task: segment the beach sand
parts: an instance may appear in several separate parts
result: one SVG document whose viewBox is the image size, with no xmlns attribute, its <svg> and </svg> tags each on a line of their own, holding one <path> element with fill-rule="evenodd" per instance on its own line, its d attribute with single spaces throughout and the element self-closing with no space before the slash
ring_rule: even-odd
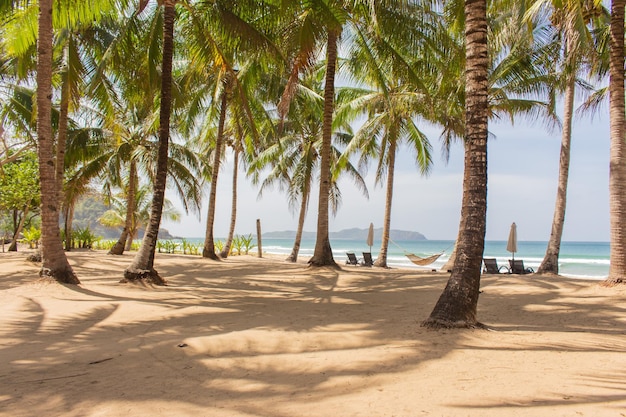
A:
<svg viewBox="0 0 626 417">
<path fill-rule="evenodd" d="M 596 281 L 536 276 L 483 275 L 478 318 L 492 329 L 431 331 L 418 324 L 427 318 L 447 281 L 448 273 L 342 266 L 342 270 L 307 269 L 305 260 L 295 265 L 274 257 L 235 256 L 219 262 L 190 256 L 157 254 L 156 269 L 169 282 L 167 287 L 150 287 L 118 283 L 133 254 L 117 257 L 96 251 L 75 251 L 67 254 L 82 285 L 66 286 L 38 279 L 38 265 L 25 261 L 25 253 L 0 253 L 0 416 L 227 416 L 231 417 L 456 416 L 626 416 L 626 287 L 604 288 Z"/>
</svg>

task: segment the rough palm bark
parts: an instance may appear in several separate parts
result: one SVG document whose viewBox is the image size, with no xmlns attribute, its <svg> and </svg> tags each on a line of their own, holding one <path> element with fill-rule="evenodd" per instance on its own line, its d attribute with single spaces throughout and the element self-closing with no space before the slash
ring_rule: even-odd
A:
<svg viewBox="0 0 626 417">
<path fill-rule="evenodd" d="M 316 242 L 312 258 L 308 261 L 309 265 L 317 267 L 325 266 L 338 267 L 333 258 L 329 237 L 329 199 L 331 175 L 330 168 L 331 145 L 332 135 L 332 123 L 334 107 L 334 84 L 336 68 L 337 54 L 338 32 L 329 29 L 328 36 L 326 54 L 327 59 L 324 92 L 324 103 L 322 133 L 322 144 L 320 152 L 320 181 L 318 207 L 318 218 L 317 225 Z"/>
<path fill-rule="evenodd" d="M 613 0 L 611 6 L 610 43 L 610 79 L 609 83 L 610 105 L 610 134 L 611 138 L 610 155 L 609 189 L 610 205 L 610 261 L 609 274 L 604 285 L 613 285 L 626 282 L 626 138 L 626 129 L 624 75 L 624 36 L 625 0 Z"/>
<path fill-rule="evenodd" d="M 150 282 L 157 285 L 166 285 L 165 281 L 154 268 L 154 260 L 165 195 L 167 174 L 171 106 L 172 72 L 172 62 L 174 50 L 173 36 L 174 36 L 175 0 L 164 0 L 163 46 L 160 113 L 159 142 L 155 180 L 150 218 L 140 247 L 130 266 L 124 272 L 124 279 L 120 282 L 130 282 L 141 281 Z"/>
<path fill-rule="evenodd" d="M 300 249 L 305 219 L 307 210 L 310 192 L 310 182 L 309 178 L 306 178 L 302 192 L 302 199 L 301 201 L 297 229 L 294 242 L 291 253 L 286 259 L 286 261 L 293 262 L 297 262 L 299 251 Z"/>
<path fill-rule="evenodd" d="M 28 204 L 24 206 L 23 213 L 16 228 L 14 233 L 10 244 L 7 250 L 10 252 L 16 252 L 18 249 L 18 245 L 17 245 L 19 237 L 22 231 L 27 215 L 29 211 L 29 206 Z"/>
<path fill-rule="evenodd" d="M 390 141 L 388 152 L 389 152 L 387 179 L 386 186 L 386 192 L 385 209 L 383 226 L 381 248 L 378 257 L 374 263 L 375 266 L 383 267 L 387 267 L 387 257 L 390 233 L 391 210 L 392 204 L 393 192 L 394 174 L 395 166 L 396 140 Z"/>
<path fill-rule="evenodd" d="M 481 326 L 476 317 L 480 283 L 480 277 L 486 226 L 487 178 L 488 90 L 488 62 L 486 0 L 465 0 L 466 79 L 465 144 L 463 195 L 456 259 L 452 273 L 444 290 L 429 317 L 422 325 L 431 328 L 464 328 Z"/>
<path fill-rule="evenodd" d="M 132 233 L 134 220 L 136 199 L 137 179 L 137 169 L 135 160 L 131 159 L 129 166 L 129 175 L 128 186 L 126 196 L 126 213 L 124 227 L 118 240 L 108 252 L 109 255 L 122 255 L 128 246 L 129 240 L 132 241 Z"/>
<path fill-rule="evenodd" d="M 79 284 L 80 282 L 74 273 L 65 254 L 60 234 L 59 219 L 59 203 L 56 180 L 51 112 L 52 108 L 52 52 L 53 48 L 52 7 L 52 0 L 41 0 L 39 4 L 39 33 L 37 47 L 38 56 L 37 65 L 37 126 L 39 167 L 41 190 L 41 212 L 42 246 L 41 250 L 42 264 L 40 275 L 50 277 L 61 283 L 74 284 Z"/>
<path fill-rule="evenodd" d="M 209 199 L 205 240 L 202 255 L 203 257 L 215 260 L 220 260 L 215 251 L 214 233 L 215 212 L 216 206 L 216 194 L 219 170 L 221 159 L 221 153 L 223 145 L 223 136 L 226 116 L 227 100 L 227 92 L 224 90 L 221 101 L 220 116 L 218 124 L 218 131 L 215 145 L 213 165 L 212 169 L 211 186 Z"/>
<path fill-rule="evenodd" d="M 65 170 L 65 157 L 66 147 L 69 116 L 69 87 L 68 72 L 67 67 L 62 76 L 61 97 L 56 145 L 56 156 L 55 160 L 56 166 L 56 180 L 59 205 L 61 206 L 63 201 L 64 172 Z"/>
<path fill-rule="evenodd" d="M 564 120 L 562 133 L 560 153 L 558 182 L 554 213 L 550 237 L 544 258 L 540 266 L 536 272 L 540 274 L 558 274 L 559 270 L 558 263 L 562 236 L 566 209 L 566 202 L 570 160 L 572 127 L 573 114 L 574 110 L 575 86 L 575 76 L 570 76 L 566 87 L 564 109 Z"/>
<path fill-rule="evenodd" d="M 237 209 L 237 188 L 238 174 L 239 152 L 235 146 L 234 151 L 233 167 L 232 190 L 231 213 L 231 219 L 229 229 L 229 233 L 223 249 L 220 253 L 220 257 L 224 258 L 228 257 L 232 245 L 236 223 Z"/>
<path fill-rule="evenodd" d="M 66 202 L 66 206 L 63 210 L 64 222 L 65 248 L 66 251 L 70 251 L 72 248 L 72 233 L 73 233 L 72 229 L 73 221 L 75 206 L 75 202 L 73 201 L 71 202 Z"/>
</svg>

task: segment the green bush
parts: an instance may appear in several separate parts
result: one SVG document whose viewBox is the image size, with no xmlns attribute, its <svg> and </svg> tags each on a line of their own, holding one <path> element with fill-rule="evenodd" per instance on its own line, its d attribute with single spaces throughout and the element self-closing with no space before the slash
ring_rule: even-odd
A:
<svg viewBox="0 0 626 417">
<path fill-rule="evenodd" d="M 24 237 L 23 241 L 29 244 L 30 249 L 34 249 L 38 248 L 38 245 L 41 238 L 41 230 L 32 226 L 29 228 L 24 230 L 23 233 Z"/>
</svg>

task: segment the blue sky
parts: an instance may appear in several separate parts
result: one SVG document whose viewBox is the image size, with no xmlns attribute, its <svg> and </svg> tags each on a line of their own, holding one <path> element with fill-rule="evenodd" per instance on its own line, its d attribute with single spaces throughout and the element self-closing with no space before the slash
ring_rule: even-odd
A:
<svg viewBox="0 0 626 417">
<path fill-rule="evenodd" d="M 491 137 L 488 147 L 488 206 L 486 239 L 491 240 L 506 240 L 512 221 L 517 223 L 519 240 L 532 241 L 548 241 L 553 215 L 557 183 L 561 133 L 559 128 L 549 131 L 539 123 L 516 121 L 514 127 L 508 122 L 490 124 Z M 405 148 L 400 149 L 396 171 L 391 224 L 392 229 L 418 231 L 431 240 L 456 238 L 459 222 L 462 193 L 463 149 L 459 143 L 453 146 L 448 164 L 441 158 L 437 129 L 430 129 L 429 134 L 434 150 L 434 165 L 429 177 L 422 178 L 415 167 L 412 154 Z M 573 129 L 567 208 L 563 237 L 564 241 L 609 241 L 608 186 L 609 148 L 609 128 L 608 105 L 594 119 L 584 117 L 576 119 Z M 285 196 L 278 191 L 265 192 L 262 199 L 257 199 L 258 189 L 241 173 L 239 183 L 239 198 L 236 234 L 256 233 L 256 218 L 261 219 L 262 232 L 297 229 L 297 213 L 289 210 Z M 337 215 L 329 221 L 331 232 L 353 227 L 368 228 L 370 221 L 377 227 L 382 227 L 384 212 L 385 189 L 374 184 L 374 167 L 370 167 L 366 180 L 370 196 L 369 201 L 347 179 L 341 183 L 342 204 Z M 215 236 L 222 237 L 227 234 L 230 218 L 232 165 L 229 161 L 223 166 L 218 183 Z M 191 237 L 204 237 L 206 225 L 206 203 L 199 219 L 191 214 L 178 223 L 163 222 L 163 226 L 176 236 Z M 316 231 L 317 190 L 314 190 L 305 227 L 305 231 Z"/>
</svg>

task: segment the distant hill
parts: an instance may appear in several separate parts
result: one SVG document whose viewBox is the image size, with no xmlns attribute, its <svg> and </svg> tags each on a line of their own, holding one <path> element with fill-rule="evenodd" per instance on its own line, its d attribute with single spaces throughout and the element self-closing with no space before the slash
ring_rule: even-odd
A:
<svg viewBox="0 0 626 417">
<path fill-rule="evenodd" d="M 332 239 L 361 240 L 367 239 L 368 229 L 351 228 L 335 232 L 331 232 L 328 236 Z M 405 241 L 417 241 L 428 240 L 425 236 L 419 232 L 390 229 L 390 237 L 392 240 Z M 262 238 L 287 239 L 294 239 L 296 232 L 289 230 L 285 231 L 267 232 L 262 234 Z M 303 239 L 315 239 L 317 233 L 313 232 L 303 232 Z M 382 228 L 374 229 L 374 240 L 381 240 L 382 234 Z"/>
</svg>

